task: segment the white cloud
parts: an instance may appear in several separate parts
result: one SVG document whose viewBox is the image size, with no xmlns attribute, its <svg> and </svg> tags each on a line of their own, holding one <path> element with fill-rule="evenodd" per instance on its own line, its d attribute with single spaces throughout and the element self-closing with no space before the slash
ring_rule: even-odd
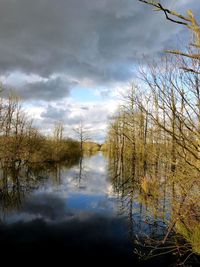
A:
<svg viewBox="0 0 200 267">
<path fill-rule="evenodd" d="M 89 134 L 94 139 L 97 141 L 102 142 L 106 134 L 108 118 L 113 115 L 116 110 L 118 106 L 118 102 L 117 102 L 111 98 L 106 101 L 102 102 L 99 101 L 85 102 L 84 103 L 76 101 L 71 98 L 67 98 L 57 102 L 51 101 L 48 103 L 44 102 L 40 102 L 40 106 L 32 105 L 28 104 L 24 105 L 24 109 L 29 116 L 35 118 L 34 123 L 35 126 L 41 130 L 44 134 L 48 134 L 52 133 L 53 128 L 56 122 L 62 121 L 65 127 L 65 135 L 73 137 L 74 135 L 73 129 L 75 129 L 80 123 L 82 121 Z"/>
</svg>

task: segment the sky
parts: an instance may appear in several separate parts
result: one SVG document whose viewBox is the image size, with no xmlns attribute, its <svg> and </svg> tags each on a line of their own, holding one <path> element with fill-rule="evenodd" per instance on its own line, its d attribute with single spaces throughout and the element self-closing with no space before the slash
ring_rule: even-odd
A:
<svg viewBox="0 0 200 267">
<path fill-rule="evenodd" d="M 135 0 L 0 0 L 0 80 L 4 87 L 4 96 L 12 88 L 21 97 L 25 111 L 34 121 L 34 126 L 45 134 L 50 134 L 56 122 L 63 122 L 66 135 L 70 136 L 81 120 L 90 134 L 91 138 L 99 142 L 103 142 L 106 135 L 107 124 L 111 116 L 116 112 L 121 92 L 130 85 L 136 75 L 138 67 L 143 57 L 159 57 L 165 49 L 176 48 L 177 40 L 185 41 L 187 37 L 185 28 L 167 21 L 162 13 L 153 12 L 152 8 Z M 191 7 L 198 19 L 200 12 L 200 4 L 198 0 L 165 0 L 161 2 L 168 8 L 175 9 L 184 14 Z"/>
</svg>

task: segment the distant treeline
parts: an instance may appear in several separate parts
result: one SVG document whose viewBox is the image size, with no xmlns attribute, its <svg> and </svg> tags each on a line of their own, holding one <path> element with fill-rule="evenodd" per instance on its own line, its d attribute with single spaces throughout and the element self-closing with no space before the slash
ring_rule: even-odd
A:
<svg viewBox="0 0 200 267">
<path fill-rule="evenodd" d="M 101 150 L 101 145 L 95 142 L 89 141 L 85 141 L 83 144 L 83 150 L 86 152 L 96 152 Z"/>
</svg>

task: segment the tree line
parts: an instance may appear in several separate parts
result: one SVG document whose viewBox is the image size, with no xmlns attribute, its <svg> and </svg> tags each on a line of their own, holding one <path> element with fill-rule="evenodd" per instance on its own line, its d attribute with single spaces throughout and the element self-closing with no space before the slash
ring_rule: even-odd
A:
<svg viewBox="0 0 200 267">
<path fill-rule="evenodd" d="M 168 238 L 172 231 L 179 231 L 193 246 L 192 252 L 200 253 L 198 240 L 200 229 L 199 223 L 200 175 L 200 62 L 200 28 L 191 10 L 184 16 L 175 11 L 164 8 L 162 4 L 157 1 L 139 1 L 153 6 L 164 13 L 167 19 L 173 22 L 187 27 L 192 33 L 192 41 L 181 50 L 168 51 L 160 60 L 145 60 L 144 64 L 138 70 L 138 76 L 128 90 L 122 94 L 123 100 L 116 115 L 111 119 L 106 142 L 109 149 L 110 161 L 110 172 L 115 185 L 115 189 L 125 203 L 130 206 L 129 213 L 132 213 L 133 199 L 139 195 L 140 200 L 146 207 L 150 205 L 154 212 L 155 220 L 162 216 L 168 226 L 166 233 L 161 240 L 162 244 L 166 243 Z M 163 210 L 167 215 L 167 205 L 170 212 L 170 218 L 164 217 Z"/>
<path fill-rule="evenodd" d="M 6 165 L 10 167 L 16 167 L 22 164 L 26 164 L 36 162 L 51 162 L 60 161 L 65 159 L 69 159 L 80 156 L 80 149 L 79 142 L 68 138 L 64 138 L 63 133 L 64 129 L 62 123 L 56 123 L 53 132 L 52 137 L 46 137 L 39 132 L 34 126 L 33 128 L 33 122 L 28 117 L 25 113 L 23 109 L 21 100 L 16 96 L 11 94 L 6 98 L 0 97 L 0 161 L 1 167 Z"/>
</svg>

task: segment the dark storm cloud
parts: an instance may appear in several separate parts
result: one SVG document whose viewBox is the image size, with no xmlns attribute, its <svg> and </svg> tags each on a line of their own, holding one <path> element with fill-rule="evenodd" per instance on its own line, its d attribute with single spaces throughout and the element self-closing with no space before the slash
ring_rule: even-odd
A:
<svg viewBox="0 0 200 267">
<path fill-rule="evenodd" d="M 55 220 L 60 221 L 58 220 L 62 220 L 66 217 L 69 218 L 73 216 L 74 214 L 69 210 L 67 210 L 65 202 L 61 199 L 52 195 L 44 194 L 41 196 L 34 196 L 30 199 L 24 203 L 23 204 L 21 208 L 21 211 L 30 215 L 36 215 L 51 221 Z M 63 219 L 63 213 L 65 217 Z"/>
<path fill-rule="evenodd" d="M 21 87 L 17 88 L 20 95 L 23 99 L 44 100 L 48 101 L 52 100 L 56 100 L 62 98 L 63 98 L 69 95 L 70 88 L 75 85 L 76 85 L 76 83 L 72 83 L 66 80 L 59 78 L 54 78 L 43 81 L 31 82 L 27 83 Z"/>
<path fill-rule="evenodd" d="M 87 77 L 97 83 L 117 81 L 126 81 L 131 77 L 133 72 L 132 65 L 144 54 L 153 55 L 163 50 L 163 45 L 175 34 L 182 28 L 166 21 L 163 14 L 154 14 L 151 8 L 140 3 L 136 0 L 41 0 L 0 0 L 0 72 L 10 72 L 14 70 L 19 70 L 23 72 L 36 74 L 47 77 L 54 73 L 65 73 L 79 79 Z M 48 92 L 44 97 L 48 99 L 56 97 L 56 93 Z M 197 10 L 196 1 L 191 1 L 190 4 Z M 40 84 L 30 85 L 30 87 L 34 86 L 36 91 L 40 88 Z M 38 98 L 43 98 L 43 95 L 38 94 Z M 169 4 L 175 1 L 169 0 Z M 25 94 L 28 99 L 29 93 Z"/>
</svg>

